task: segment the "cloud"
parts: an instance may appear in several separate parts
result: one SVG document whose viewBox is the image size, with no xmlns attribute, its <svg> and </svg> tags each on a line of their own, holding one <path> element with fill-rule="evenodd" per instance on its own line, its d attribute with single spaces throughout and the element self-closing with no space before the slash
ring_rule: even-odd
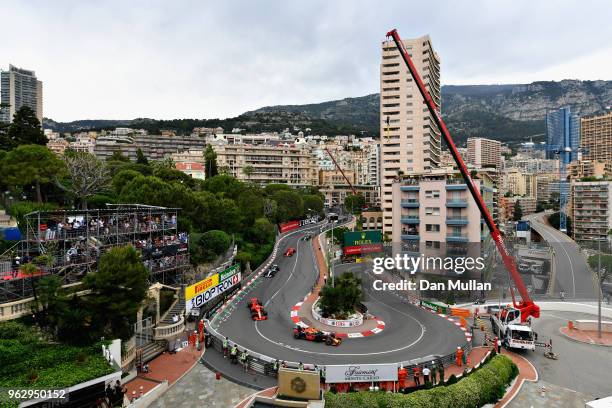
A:
<svg viewBox="0 0 612 408">
<path fill-rule="evenodd" d="M 429 33 L 442 60 L 442 83 L 518 83 L 565 78 L 608 79 L 612 58 L 609 43 L 612 33 L 606 2 L 558 1 L 554 3 L 526 1 L 445 1 L 411 4 L 405 1 L 372 2 L 363 0 L 313 1 L 196 1 L 10 2 L 0 1 L 3 12 L 3 32 L 11 33 L 10 40 L 0 42 L 0 65 L 6 67 L 10 63 L 34 70 L 44 83 L 44 115 L 59 120 L 148 117 L 163 118 L 197 117 L 202 118 L 227 117 L 266 105 L 314 102 L 378 92 L 379 83 L 380 43 L 389 29 L 396 27 L 405 38 Z"/>
</svg>

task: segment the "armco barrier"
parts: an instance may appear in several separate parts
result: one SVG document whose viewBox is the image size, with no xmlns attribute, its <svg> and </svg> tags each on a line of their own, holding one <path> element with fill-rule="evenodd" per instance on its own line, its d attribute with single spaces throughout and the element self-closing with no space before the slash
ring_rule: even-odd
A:
<svg viewBox="0 0 612 408">
<path fill-rule="evenodd" d="M 248 355 L 246 363 L 248 368 L 253 371 L 266 376 L 276 377 L 276 372 L 273 367 L 276 359 L 254 351 L 240 345 L 234 342 L 229 339 L 227 348 L 231 348 L 235 344 L 240 351 L 246 351 Z M 419 358 L 395 363 L 398 369 L 401 367 L 407 368 L 410 373 L 413 367 L 434 363 L 449 366 L 455 361 L 456 354 L 454 352 L 446 355 L 431 355 Z M 248 290 L 248 286 L 265 271 L 276 255 L 279 246 L 283 239 L 295 233 L 313 228 L 312 227 L 290 232 L 279 238 L 272 253 L 268 259 L 249 278 L 249 283 L 241 290 Z M 210 321 L 206 319 L 206 325 L 210 335 L 210 343 L 207 347 L 211 347 L 223 354 L 223 343 L 224 337 L 212 326 Z M 299 368 L 299 362 L 281 361 L 289 368 Z M 461 348 L 466 352 L 471 351 L 472 347 L 471 342 L 466 341 Z M 224 306 L 234 301 L 236 295 L 233 295 Z M 412 298 L 408 301 L 418 304 L 417 298 Z M 312 368 L 313 365 L 305 364 L 306 368 Z M 326 228 L 322 233 L 327 231 L 332 228 Z M 325 368 L 325 365 L 320 365 L 319 368 Z"/>
</svg>

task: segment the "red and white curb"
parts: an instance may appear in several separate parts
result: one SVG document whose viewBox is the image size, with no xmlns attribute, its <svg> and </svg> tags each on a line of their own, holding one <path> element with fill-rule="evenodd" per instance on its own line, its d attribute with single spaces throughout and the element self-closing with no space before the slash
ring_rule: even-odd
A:
<svg viewBox="0 0 612 408">
<path fill-rule="evenodd" d="M 429 309 L 430 308 L 425 308 L 421 306 L 422 309 L 428 310 L 432 313 L 444 318 L 455 325 L 456 326 L 461 330 L 463 331 L 467 341 L 470 342 L 472 341 L 472 335 L 470 331 L 469 331 L 464 327 L 462 327 L 460 321 L 450 316 L 445 314 L 439 313 L 437 311 Z"/>
<path fill-rule="evenodd" d="M 385 322 L 381 320 L 377 320 L 377 325 L 375 328 L 361 332 L 351 333 L 336 333 L 336 336 L 340 338 L 360 338 L 372 336 L 380 333 L 384 330 L 385 326 Z M 299 312 L 304 302 L 299 302 L 294 306 L 293 306 L 290 313 L 290 317 L 293 323 L 304 328 L 310 327 L 299 318 Z M 329 334 L 331 332 L 324 332 L 325 334 Z"/>
</svg>

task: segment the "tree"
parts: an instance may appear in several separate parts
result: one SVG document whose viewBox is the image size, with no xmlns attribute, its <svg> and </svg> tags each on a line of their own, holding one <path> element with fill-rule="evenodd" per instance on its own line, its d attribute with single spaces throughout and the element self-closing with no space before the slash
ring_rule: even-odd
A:
<svg viewBox="0 0 612 408">
<path fill-rule="evenodd" d="M 196 248 L 195 252 L 197 263 L 202 262 L 209 262 L 214 260 L 218 256 L 224 253 L 230 247 L 232 239 L 226 232 L 219 230 L 211 230 L 202 234 L 195 244 Z"/>
<path fill-rule="evenodd" d="M 522 219 L 523 215 L 523 211 L 519 200 L 516 200 L 514 205 L 513 212 L 513 221 L 518 221 Z"/>
<path fill-rule="evenodd" d="M 122 150 L 118 150 L 114 152 L 113 153 L 107 160 L 108 161 L 128 162 L 130 161 L 128 157 L 123 155 L 121 151 Z"/>
<path fill-rule="evenodd" d="M 302 196 L 304 208 L 306 212 L 316 214 L 323 214 L 324 203 L 322 198 L 317 194 L 307 194 Z"/>
<path fill-rule="evenodd" d="M 134 179 L 138 177 L 143 177 L 141 173 L 134 170 L 122 170 L 113 177 L 112 182 L 113 189 L 118 196 L 121 192 L 124 186 Z"/>
<path fill-rule="evenodd" d="M 555 212 L 548 217 L 548 221 L 551 226 L 556 229 L 560 229 L 560 214 L 559 212 Z M 566 216 L 567 235 L 571 236 L 572 234 L 572 219 L 570 216 Z"/>
<path fill-rule="evenodd" d="M 302 198 L 299 193 L 293 190 L 279 190 L 271 197 L 278 205 L 276 221 L 279 222 L 283 222 L 294 219 L 298 219 L 304 215 L 304 203 Z"/>
<path fill-rule="evenodd" d="M 259 244 L 265 244 L 270 242 L 274 240 L 276 229 L 275 225 L 270 222 L 267 218 L 263 217 L 261 218 L 257 218 L 251 227 L 249 231 L 249 236 L 252 242 Z"/>
<path fill-rule="evenodd" d="M 214 177 L 218 174 L 217 163 L 217 156 L 214 150 L 211 145 L 208 145 L 206 149 L 204 154 L 205 164 L 205 168 L 206 178 Z"/>
<path fill-rule="evenodd" d="M 350 272 L 345 272 L 336 279 L 333 288 L 330 283 L 321 289 L 321 295 L 319 305 L 324 316 L 346 317 L 354 312 L 362 296 L 361 280 L 357 278 Z"/>
<path fill-rule="evenodd" d="M 165 167 L 157 167 L 154 171 L 154 176 L 155 176 L 167 182 L 175 182 L 183 184 L 192 189 L 196 186 L 196 182 L 193 178 L 177 169 L 173 168 L 169 168 L 164 166 Z"/>
<path fill-rule="evenodd" d="M 137 150 L 137 158 L 136 163 L 144 165 L 149 165 L 148 160 L 139 147 Z"/>
<path fill-rule="evenodd" d="M 131 326 L 134 322 L 138 311 L 147 294 L 149 273 L 141 261 L 140 254 L 131 246 L 112 248 L 100 258 L 98 271 L 87 275 L 84 280 L 84 286 L 92 292 L 85 300 L 93 317 L 91 324 L 93 329 L 108 338 L 118 337 L 125 340 L 131 336 Z"/>
<path fill-rule="evenodd" d="M 360 193 L 356 195 L 349 195 L 345 198 L 344 205 L 345 208 L 350 211 L 354 214 L 359 214 L 365 205 L 365 198 Z"/>
<path fill-rule="evenodd" d="M 69 183 L 64 183 L 58 182 L 58 186 L 64 190 L 74 194 L 81 203 L 81 209 L 88 209 L 88 198 L 108 187 L 110 183 L 110 173 L 106 164 L 91 153 L 85 152 L 76 152 L 63 158 L 65 162 L 69 178 Z"/>
<path fill-rule="evenodd" d="M 5 131 L 1 132 L 3 136 L 0 140 L 0 149 L 4 149 L 9 150 L 21 145 L 33 144 L 40 145 L 46 145 L 47 140 L 42 130 L 41 125 L 34 112 L 29 106 L 22 106 L 15 114 L 12 122 Z"/>
<path fill-rule="evenodd" d="M 243 170 L 244 175 L 247 177 L 247 180 L 250 180 L 250 176 L 253 174 L 254 170 L 253 166 L 248 165 L 244 167 Z"/>
<path fill-rule="evenodd" d="M 7 153 L 3 161 L 1 170 L 7 184 L 22 187 L 33 184 L 35 185 L 37 198 L 38 203 L 42 203 L 41 184 L 45 184 L 62 175 L 65 171 L 64 163 L 52 152 L 44 146 L 36 145 L 22 145 Z"/>
<path fill-rule="evenodd" d="M 335 245 L 341 245 L 343 241 L 343 238 L 345 233 L 350 231 L 350 229 L 346 227 L 339 227 L 328 230 L 326 233 L 326 238 L 332 238 Z M 333 233 L 333 239 L 332 236 L 332 231 Z"/>
</svg>

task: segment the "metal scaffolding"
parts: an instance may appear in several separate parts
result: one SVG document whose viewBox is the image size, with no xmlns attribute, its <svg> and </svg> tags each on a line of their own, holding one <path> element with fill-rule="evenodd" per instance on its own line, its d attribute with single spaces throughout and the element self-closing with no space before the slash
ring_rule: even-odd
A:
<svg viewBox="0 0 612 408">
<path fill-rule="evenodd" d="M 108 204 L 106 209 L 41 211 L 30 213 L 25 216 L 25 224 L 22 230 L 25 238 L 0 256 L 0 303 L 23 299 L 32 296 L 35 283 L 43 276 L 55 275 L 61 278 L 64 285 L 80 282 L 87 273 L 97 270 L 99 258 L 113 247 L 131 245 L 140 251 L 144 264 L 150 272 L 150 281 L 171 284 L 181 283 L 184 270 L 189 265 L 188 242 L 188 233 L 178 232 L 177 219 L 179 209 L 133 204 Z M 36 267 L 24 268 L 24 264 L 31 264 Z"/>
</svg>

